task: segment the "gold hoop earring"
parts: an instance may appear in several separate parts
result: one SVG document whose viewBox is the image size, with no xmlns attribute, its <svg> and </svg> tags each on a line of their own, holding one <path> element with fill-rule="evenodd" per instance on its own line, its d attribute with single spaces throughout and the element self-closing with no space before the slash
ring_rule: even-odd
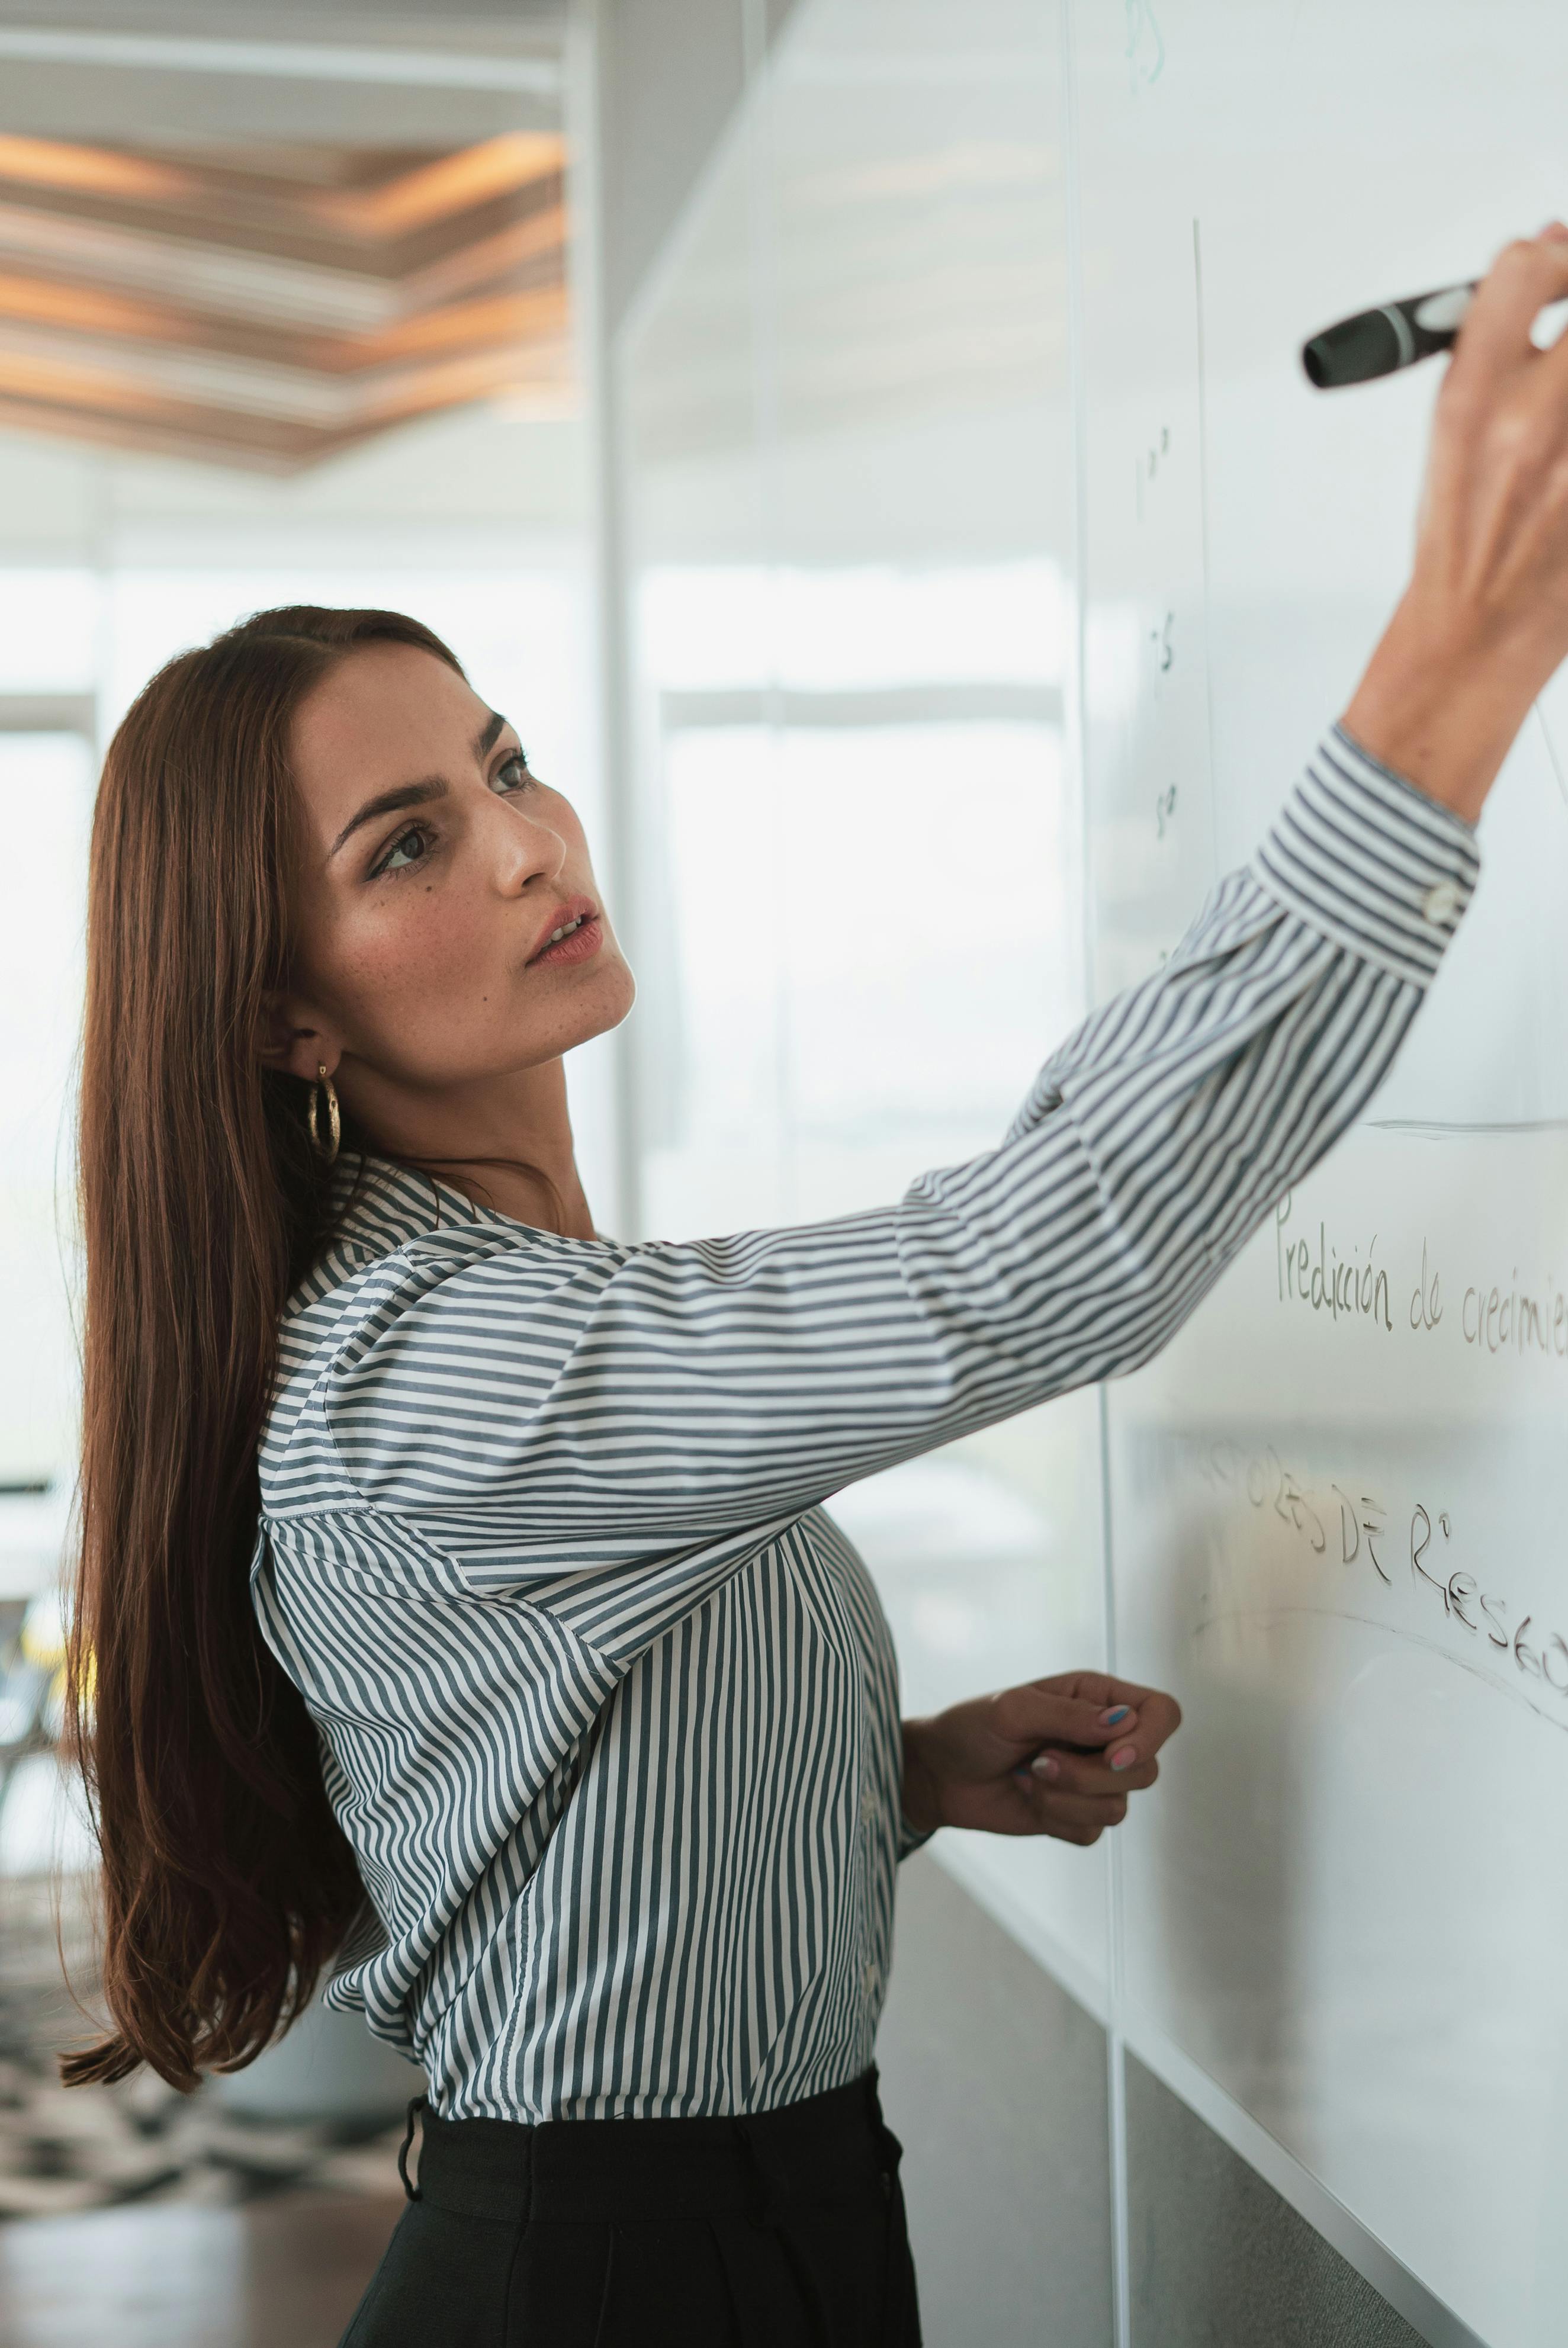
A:
<svg viewBox="0 0 1568 2348">
<path fill-rule="evenodd" d="M 330 1145 L 324 1149 L 318 1128 L 317 1105 L 317 1086 L 310 1086 L 307 1106 L 307 1121 L 310 1139 L 314 1148 L 328 1165 L 334 1162 L 338 1152 L 341 1132 L 339 1104 L 334 1084 L 324 1064 L 318 1064 L 318 1080 L 325 1091 L 330 1138 Z"/>
</svg>

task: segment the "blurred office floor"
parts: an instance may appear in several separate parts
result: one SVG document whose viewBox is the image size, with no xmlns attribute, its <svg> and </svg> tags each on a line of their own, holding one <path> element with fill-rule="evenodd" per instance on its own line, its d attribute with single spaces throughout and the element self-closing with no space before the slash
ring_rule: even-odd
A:
<svg viewBox="0 0 1568 2348">
<path fill-rule="evenodd" d="M 14 2221 L 0 2227 L 0 2348 L 335 2348 L 405 2204 L 400 2189 L 396 2196 L 294 2191 L 234 2208 L 213 2209 L 186 2204 L 121 2207 L 70 2218 Z"/>
<path fill-rule="evenodd" d="M 395 2165 L 401 2123 L 291 2123 L 234 2109 L 209 2086 L 186 2098 L 148 2074 L 111 2086 L 65 2091 L 57 2079 L 57 2050 L 89 2034 L 95 1982 L 86 1877 L 0 1876 L 0 2348 L 335 2348 L 405 2204 Z M 87 2012 L 78 2012 L 60 1972 L 61 1950 Z"/>
<path fill-rule="evenodd" d="M 224 2081 L 211 2080 L 186 2096 L 146 2071 L 110 2086 L 66 2089 L 57 2079 L 57 2053 L 95 2035 L 98 2020 L 88 1878 L 0 1875 L 0 2221 L 61 2220 L 115 2205 L 177 2203 L 212 2209 L 300 2191 L 348 2198 L 399 2195 L 396 2152 L 403 2132 L 401 2083 L 364 2113 L 303 2118 L 295 2111 L 243 2109 Z M 409 2067 L 407 2093 L 417 2092 L 420 2075 Z"/>
</svg>

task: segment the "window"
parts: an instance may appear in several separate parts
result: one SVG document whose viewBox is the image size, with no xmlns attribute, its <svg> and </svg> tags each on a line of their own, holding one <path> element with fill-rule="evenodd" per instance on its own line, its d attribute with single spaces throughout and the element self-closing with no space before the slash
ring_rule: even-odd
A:
<svg viewBox="0 0 1568 2348">
<path fill-rule="evenodd" d="M 80 732 L 0 732 L 0 997 L 6 1008 L 0 1036 L 0 1486 L 25 1486 L 73 1478 L 78 1412 L 76 1311 L 74 1109 L 83 984 L 87 860 L 92 792 L 92 749 Z"/>
</svg>

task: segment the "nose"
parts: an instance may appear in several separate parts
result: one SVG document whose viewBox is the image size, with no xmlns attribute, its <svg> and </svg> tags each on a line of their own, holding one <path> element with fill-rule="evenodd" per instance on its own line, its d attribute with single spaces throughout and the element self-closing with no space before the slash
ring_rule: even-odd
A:
<svg viewBox="0 0 1568 2348">
<path fill-rule="evenodd" d="M 521 895 L 533 881 L 553 881 L 565 860 L 566 843 L 552 825 L 514 800 L 506 800 L 487 793 L 491 806 L 487 848 L 496 883 L 504 895 Z"/>
</svg>

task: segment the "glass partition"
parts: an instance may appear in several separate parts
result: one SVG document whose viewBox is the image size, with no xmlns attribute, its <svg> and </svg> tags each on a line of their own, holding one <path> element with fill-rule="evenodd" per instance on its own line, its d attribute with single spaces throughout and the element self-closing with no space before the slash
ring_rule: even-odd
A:
<svg viewBox="0 0 1568 2348">
<path fill-rule="evenodd" d="M 638 847 L 645 1232 L 679 1238 L 833 1215 L 898 1199 L 920 1172 L 993 1149 L 1084 999 L 1079 791 L 1067 732 L 1073 556 L 1060 107 L 1055 22 L 1010 0 L 935 0 L 917 18 L 872 0 L 807 0 L 778 39 L 616 350 L 632 585 L 634 776 Z M 899 1645 L 907 1712 L 1104 1657 L 1097 1401 L 1074 1396 L 849 1488 L 829 1504 L 877 1576 Z M 939 1853 L 1098 2004 L 1105 1970 L 1104 1851 L 948 1833 Z"/>
</svg>

